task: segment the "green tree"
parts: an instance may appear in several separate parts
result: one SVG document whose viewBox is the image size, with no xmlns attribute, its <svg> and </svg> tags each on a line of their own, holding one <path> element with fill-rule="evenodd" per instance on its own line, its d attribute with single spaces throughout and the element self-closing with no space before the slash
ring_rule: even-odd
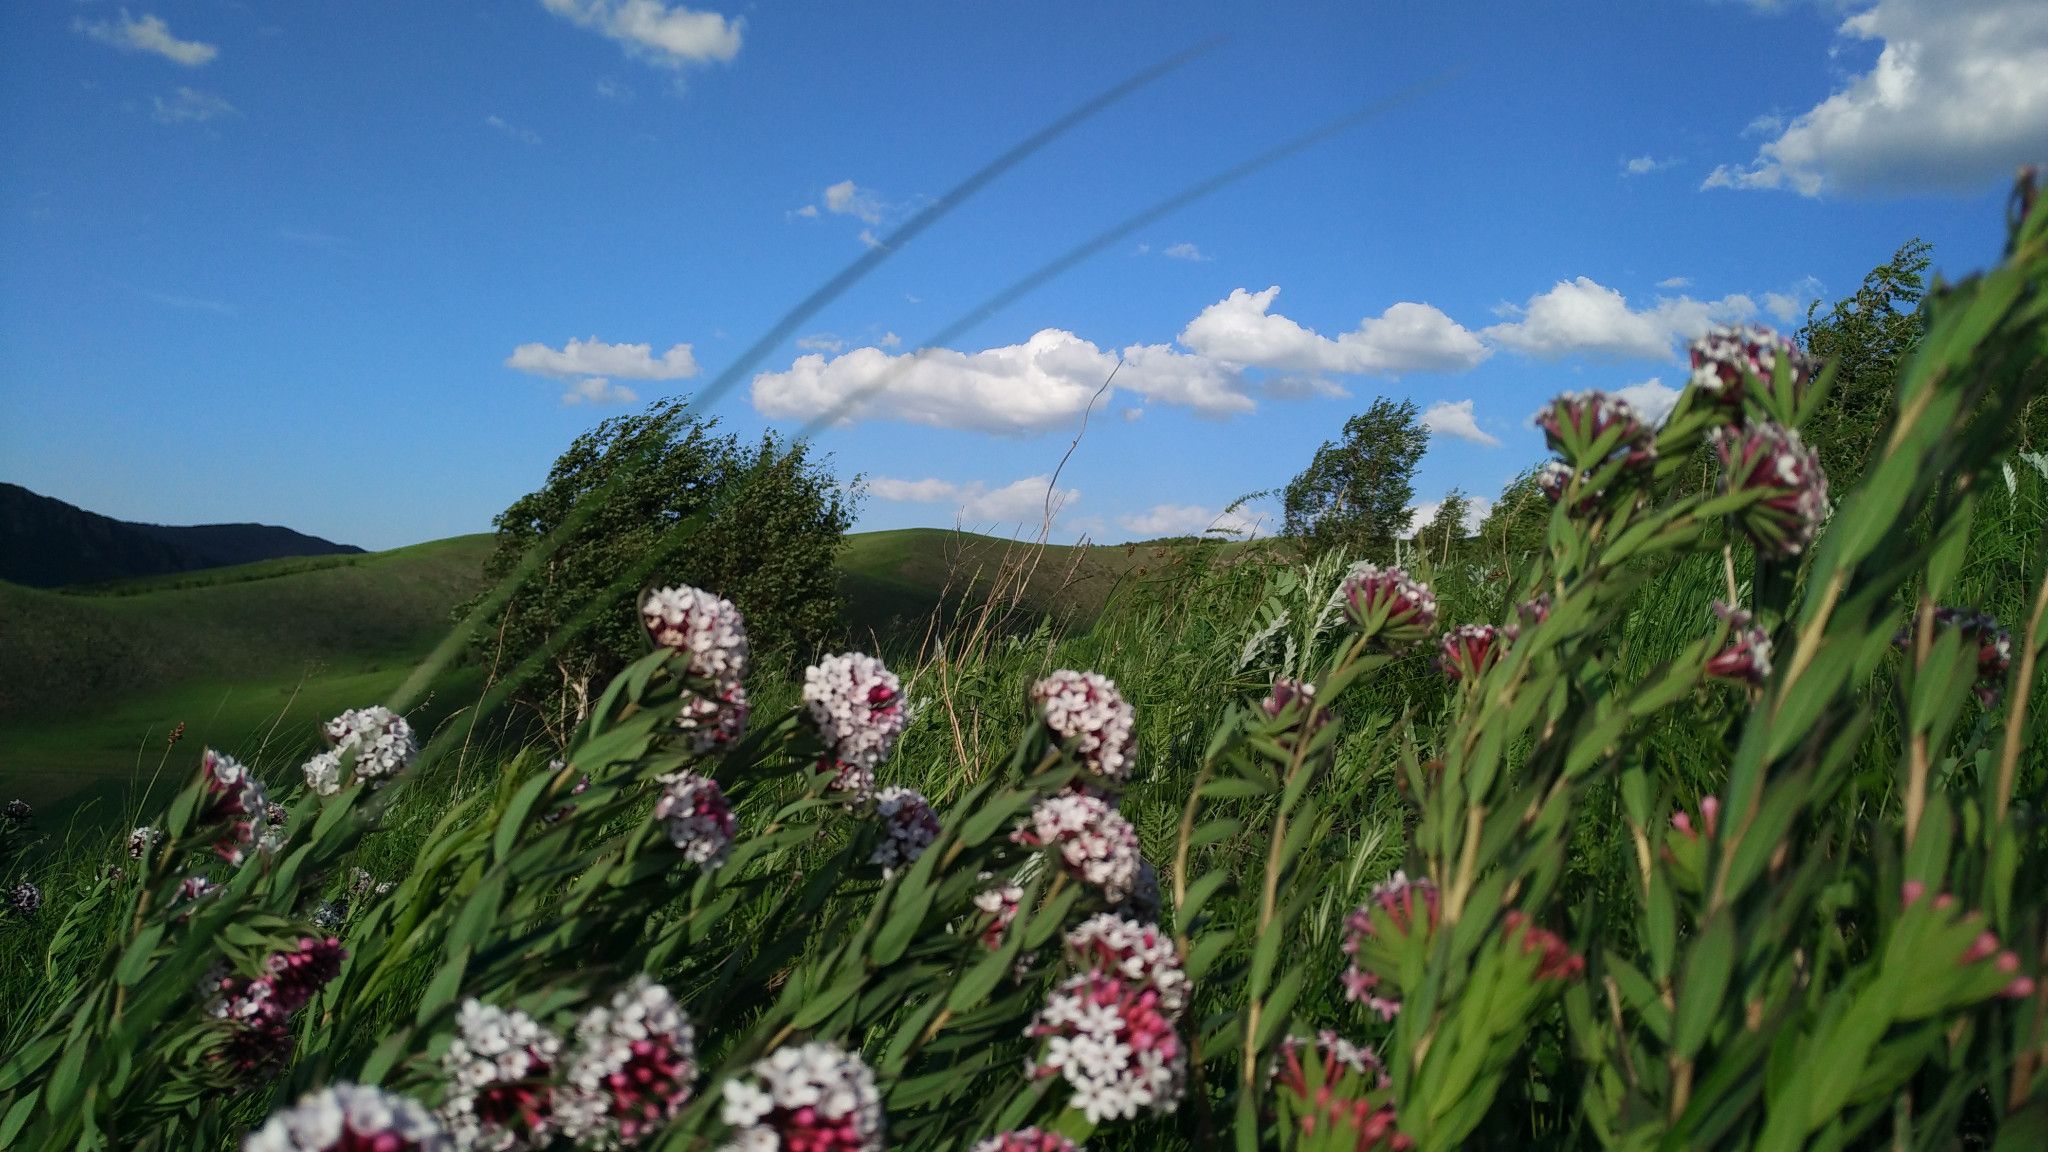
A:
<svg viewBox="0 0 2048 1152">
<path fill-rule="evenodd" d="M 1835 383 L 1827 399 L 1805 427 L 1804 436 L 1816 450 L 1833 489 L 1844 491 L 1861 475 L 1867 455 L 1891 420 L 1898 371 L 1920 343 L 1925 324 L 1918 305 L 1925 291 L 1924 274 L 1929 266 L 1931 246 L 1917 237 L 1903 244 L 1887 262 L 1873 269 L 1856 292 L 1822 313 L 1816 300 L 1796 338 L 1817 360 L 1837 363 Z"/>
<path fill-rule="evenodd" d="M 1497 561 L 1503 572 L 1518 568 L 1527 556 L 1544 550 L 1553 506 L 1538 484 L 1539 465 L 1523 471 L 1507 483 L 1481 522 L 1477 533 L 1481 548 L 1491 564 Z"/>
<path fill-rule="evenodd" d="M 1471 500 L 1459 489 L 1454 487 L 1445 496 L 1430 521 L 1416 531 L 1416 546 L 1439 565 L 1447 561 L 1453 542 L 1467 538 L 1465 523 L 1471 509 Z"/>
<path fill-rule="evenodd" d="M 576 439 L 554 464 L 544 486 L 516 501 L 496 518 L 496 547 L 485 568 L 492 578 L 505 577 L 587 497 L 597 501 L 588 517 L 516 593 L 503 612 L 480 625 L 473 644 L 500 671 L 514 667 L 603 596 L 589 622 L 553 652 L 519 694 L 557 735 L 586 714 L 593 689 L 646 649 L 637 610 L 638 587 L 613 587 L 655 558 L 645 582 L 696 585 L 728 598 L 745 614 L 756 663 L 808 655 L 835 625 L 840 608 L 835 559 L 855 509 L 857 490 L 844 489 L 802 443 L 787 446 L 770 434 L 753 446 L 715 433 L 715 421 L 691 412 L 683 400 L 666 400 L 638 414 L 609 418 Z"/>
<path fill-rule="evenodd" d="M 1324 442 L 1307 468 L 1288 484 L 1283 493 L 1284 531 L 1318 552 L 1341 546 L 1355 553 L 1383 554 L 1409 522 L 1415 469 L 1428 446 L 1429 434 L 1420 422 L 1418 407 L 1411 401 L 1393 401 L 1383 397 L 1345 423 L 1341 442 Z"/>
</svg>

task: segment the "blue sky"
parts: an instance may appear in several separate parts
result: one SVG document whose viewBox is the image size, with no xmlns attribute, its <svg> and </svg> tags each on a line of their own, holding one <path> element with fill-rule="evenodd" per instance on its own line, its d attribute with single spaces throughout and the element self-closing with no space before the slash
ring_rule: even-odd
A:
<svg viewBox="0 0 2048 1152">
<path fill-rule="evenodd" d="M 1376 394 L 1415 400 L 1436 430 L 1416 486 L 1425 503 L 1454 485 L 1483 498 L 1543 453 L 1526 416 L 1559 389 L 1618 388 L 1652 405 L 1683 379 L 1683 341 L 1715 319 L 1774 322 L 1846 293 L 1910 236 L 1932 241 L 1937 269 L 1961 275 L 1996 258 L 2011 167 L 2048 156 L 2048 6 L 2033 0 L 1901 0 L 1490 5 L 825 2 L 692 8 L 646 0 L 32 2 L 0 7 L 0 477 L 113 516 L 170 523 L 257 519 L 375 548 L 480 530 L 597 419 L 707 383 L 799 299 L 982 163 L 1100 90 L 1214 34 L 1221 45 L 1056 141 L 889 259 L 711 407 L 728 429 L 792 431 L 882 378 L 882 392 L 816 438 L 842 476 L 870 478 L 861 529 L 955 524 L 1007 532 L 1034 514 L 1108 367 L 1126 360 L 1061 475 L 1058 538 L 1129 539 L 1205 528 L 1239 495 L 1282 484 Z M 1424 94 L 1140 231 L 911 363 L 897 360 L 1019 276 L 1102 229 L 1281 140 L 1433 78 Z"/>
</svg>

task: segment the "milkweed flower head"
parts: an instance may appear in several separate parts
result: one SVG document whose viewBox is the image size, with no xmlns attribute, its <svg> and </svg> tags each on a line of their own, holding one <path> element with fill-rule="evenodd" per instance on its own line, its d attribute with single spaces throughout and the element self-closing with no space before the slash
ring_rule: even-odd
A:
<svg viewBox="0 0 2048 1152">
<path fill-rule="evenodd" d="M 1794 430 L 1770 421 L 1758 421 L 1739 427 L 1722 426 L 1711 435 L 1721 463 L 1720 490 L 1725 493 L 1750 493 L 1756 497 L 1735 514 L 1759 551 L 1781 559 L 1799 555 L 1812 542 L 1828 511 L 1828 485 L 1818 458 Z"/>
<path fill-rule="evenodd" d="M 1112 913 L 1101 913 L 1070 929 L 1065 938 L 1066 955 L 1078 970 L 1100 970 L 1133 986 L 1150 988 L 1156 993 L 1159 1010 L 1176 1019 L 1187 1006 L 1191 986 L 1172 939 L 1155 924 L 1138 922 Z"/>
<path fill-rule="evenodd" d="M 1349 1043 L 1330 1030 L 1321 1031 L 1312 1045 L 1298 1035 L 1285 1038 L 1269 1070 L 1274 1092 L 1282 1098 L 1284 1111 L 1304 1135 L 1362 1152 L 1384 1149 L 1388 1152 L 1405 1152 L 1413 1142 L 1398 1130 L 1392 1106 L 1375 1103 L 1372 1096 L 1384 1090 L 1389 1082 L 1378 1056 L 1371 1049 Z"/>
<path fill-rule="evenodd" d="M 1535 476 L 1536 486 L 1553 505 L 1560 502 L 1577 476 L 1576 470 L 1561 460 L 1551 459 L 1539 467 Z"/>
<path fill-rule="evenodd" d="M 1500 631 L 1491 625 L 1469 624 L 1459 626 L 1441 638 L 1439 664 L 1443 673 L 1453 681 L 1477 680 L 1496 663 L 1504 647 Z"/>
<path fill-rule="evenodd" d="M 1426 639 L 1435 626 L 1437 619 L 1437 600 L 1427 584 L 1416 580 L 1400 567 L 1383 568 L 1369 562 L 1362 562 L 1353 566 L 1340 584 L 1339 594 L 1350 622 L 1362 632 L 1391 646 L 1399 646 Z"/>
<path fill-rule="evenodd" d="M 1005 933 L 1018 915 L 1024 893 L 1023 886 L 1013 881 L 1005 879 L 976 893 L 972 900 L 975 907 L 990 919 L 980 934 L 983 943 L 990 951 L 1001 947 Z M 995 874 L 983 872 L 977 877 L 983 881 L 996 880 Z"/>
<path fill-rule="evenodd" d="M 426 1109 L 410 1099 L 373 1087 L 339 1083 L 302 1097 L 293 1107 L 272 1115 L 264 1125 L 245 1136 L 241 1152 L 450 1152 L 452 1146 L 445 1132 Z"/>
<path fill-rule="evenodd" d="M 1101 891 L 1105 901 L 1113 905 L 1127 899 L 1134 890 L 1139 874 L 1139 844 L 1135 828 L 1105 800 L 1091 795 L 1067 793 L 1042 799 L 1011 835 L 1012 842 L 1032 847 L 1056 847 L 1062 864 L 1071 876 Z"/>
<path fill-rule="evenodd" d="M 1951 630 L 1960 633 L 1966 643 L 1976 646 L 1976 694 L 1987 708 L 1994 703 L 2010 668 L 2011 642 L 2009 633 L 1989 614 L 1971 609 L 1951 607 L 1937 607 L 1932 614 L 1936 631 Z M 1910 625 L 1895 636 L 1895 645 L 1909 652 L 1913 649 L 1912 629 Z"/>
<path fill-rule="evenodd" d="M 1121 695 L 1114 681 L 1093 671 L 1060 670 L 1035 683 L 1030 693 L 1048 727 L 1065 743 L 1089 772 L 1113 780 L 1128 780 L 1135 764 L 1134 709 Z"/>
<path fill-rule="evenodd" d="M 724 687 L 741 680 L 747 673 L 750 652 L 743 616 L 731 602 L 710 592 L 688 586 L 660 587 L 648 595 L 641 605 L 642 620 L 655 644 L 687 655 L 686 675 Z"/>
<path fill-rule="evenodd" d="M 1157 990 L 1098 970 L 1075 975 L 1053 989 L 1025 1033 L 1044 1042 L 1037 1058 L 1027 1063 L 1027 1074 L 1034 1078 L 1061 1076 L 1071 1091 L 1070 1106 L 1082 1112 L 1091 1123 L 1132 1118 L 1142 1110 L 1164 1115 L 1176 1109 L 1184 1091 L 1186 1052 L 1169 1016 L 1162 1008 Z"/>
<path fill-rule="evenodd" d="M 882 836 L 868 862 L 882 865 L 886 872 L 913 864 L 935 840 L 941 831 L 940 821 L 923 795 L 916 790 L 905 787 L 892 787 L 882 791 L 876 798 L 875 814 L 881 826 Z"/>
<path fill-rule="evenodd" d="M 880 660 L 865 654 L 849 653 L 826 657 L 806 670 L 802 696 L 807 713 L 839 770 L 832 787 L 864 798 L 873 788 L 873 769 L 889 756 L 906 723 L 900 681 Z"/>
<path fill-rule="evenodd" d="M 142 859 L 154 845 L 160 842 L 164 836 L 161 830 L 151 826 L 138 826 L 132 831 L 128 840 L 127 851 L 131 859 Z"/>
<path fill-rule="evenodd" d="M 2017 953 L 2005 948 L 1997 934 L 1982 929 L 1974 935 L 1956 958 L 1956 966 L 1972 976 L 1989 980 L 1994 990 L 1990 993 L 1998 998 L 2018 1000 L 2033 997 L 2038 987 L 2034 978 L 2021 972 L 2022 964 Z M 1963 911 L 1952 893 L 1936 894 L 1930 908 L 1945 928 L 1981 927 L 1983 920 L 1981 913 Z M 1917 880 L 1904 883 L 1901 894 L 1902 910 L 1914 910 L 1926 894 L 1927 884 Z"/>
<path fill-rule="evenodd" d="M 4 805 L 0 805 L 0 820 L 10 824 L 25 825 L 33 819 L 33 808 L 27 802 L 17 798 L 7 801 Z"/>
<path fill-rule="evenodd" d="M 1773 644 L 1768 633 L 1756 624 L 1751 613 L 1720 601 L 1714 601 L 1712 610 L 1726 625 L 1729 631 L 1729 645 L 1708 659 L 1704 669 L 1708 676 L 1755 685 L 1763 683 L 1772 671 Z"/>
<path fill-rule="evenodd" d="M 185 877 L 173 895 L 171 903 L 175 905 L 209 898 L 217 893 L 220 886 L 206 875 L 194 873 Z"/>
<path fill-rule="evenodd" d="M 1065 1136 L 1033 1127 L 1002 1133 L 979 1142 L 971 1147 L 970 1152 L 1085 1152 L 1084 1148 Z"/>
<path fill-rule="evenodd" d="M 1152 863 L 1140 854 L 1137 875 L 1131 891 L 1125 899 L 1112 906 L 1110 910 L 1123 917 L 1143 923 L 1156 923 L 1163 907 L 1158 874 Z"/>
<path fill-rule="evenodd" d="M 1334 719 L 1330 709 L 1316 705 L 1316 688 L 1313 683 L 1279 676 L 1260 705 L 1261 710 L 1269 719 L 1286 722 L 1287 728 L 1277 739 L 1281 748 L 1292 754 L 1300 744 L 1309 742 Z"/>
<path fill-rule="evenodd" d="M 683 853 L 686 859 L 707 871 L 715 870 L 726 861 L 738 824 L 729 804 L 716 780 L 688 770 L 682 770 L 657 777 L 664 790 L 654 809 L 654 818 L 665 823 L 667 834 L 672 845 Z"/>
<path fill-rule="evenodd" d="M 1347 1000 L 1359 1003 L 1389 1021 L 1400 1011 L 1400 999 L 1380 995 L 1381 977 L 1373 969 L 1371 953 L 1375 942 L 1388 936 L 1406 938 L 1419 930 L 1426 933 L 1435 929 L 1438 918 L 1438 895 L 1435 885 L 1426 878 L 1411 880 L 1404 871 L 1398 870 L 1371 890 L 1366 903 L 1354 909 L 1348 916 L 1342 950 L 1353 959 L 1342 976 Z"/>
<path fill-rule="evenodd" d="M 1563 981 L 1575 978 L 1584 971 L 1584 958 L 1573 952 L 1559 935 L 1534 923 L 1526 913 L 1510 909 L 1504 917 L 1505 935 L 1511 945 L 1517 944 L 1524 955 L 1534 955 L 1539 959 L 1534 977 L 1539 981 Z"/>
<path fill-rule="evenodd" d="M 267 815 L 268 802 L 262 784 L 248 768 L 232 757 L 209 748 L 203 752 L 201 772 L 207 798 L 199 818 L 202 824 L 219 826 L 220 833 L 214 844 L 215 852 L 231 864 L 241 864 L 247 850 L 257 839 L 256 822 Z"/>
<path fill-rule="evenodd" d="M 727 749 L 743 740 L 750 713 L 750 707 L 744 685 L 732 680 L 714 690 L 698 691 L 690 688 L 682 693 L 680 706 L 675 722 L 694 754 L 703 755 Z"/>
<path fill-rule="evenodd" d="M 411 764 L 418 752 L 413 730 L 406 720 L 382 705 L 348 710 L 326 723 L 323 730 L 332 748 L 310 759 L 302 768 L 309 788 L 321 796 L 332 796 L 354 781 L 366 783 L 373 791 L 391 782 Z M 343 780 L 343 758 L 352 756 L 353 780 Z"/>
<path fill-rule="evenodd" d="M 828 1042 L 816 1041 L 778 1049 L 752 1064 L 744 1076 L 728 1079 L 724 1085 L 721 1119 L 735 1131 L 724 1152 L 879 1152 L 884 1148 L 884 1115 L 872 1072 L 858 1056 Z"/>
<path fill-rule="evenodd" d="M 555 1091 L 550 1078 L 561 1048 L 561 1040 L 522 1011 L 509 1011 L 471 999 L 464 1004 L 457 1018 L 457 1034 L 440 1061 L 445 1094 L 439 1114 L 458 1151 L 527 1152 L 549 1146 L 555 1130 Z"/>
<path fill-rule="evenodd" d="M 1576 469 L 1592 472 L 1619 461 L 1624 470 L 1639 470 L 1655 460 L 1655 445 L 1652 430 L 1625 400 L 1601 391 L 1562 393 L 1536 415 L 1536 425 L 1544 431 L 1547 445 Z"/>
<path fill-rule="evenodd" d="M 1552 597 L 1547 593 L 1540 593 L 1516 605 L 1514 618 L 1501 628 L 1501 635 L 1511 642 L 1519 639 L 1523 629 L 1539 626 L 1547 620 L 1552 608 Z"/>
<path fill-rule="evenodd" d="M 31 916 L 38 912 L 43 902 L 43 897 L 39 887 L 32 882 L 22 881 L 9 888 L 6 893 L 6 902 L 8 910 L 15 915 L 25 917 Z"/>
<path fill-rule="evenodd" d="M 1766 386 L 1772 379 L 1780 360 L 1787 364 L 1796 393 L 1804 390 L 1815 374 L 1815 361 L 1792 341 L 1767 327 L 1753 325 L 1715 326 L 1690 346 L 1691 382 L 1696 389 L 1723 406 L 1739 410 L 1752 382 Z"/>
<path fill-rule="evenodd" d="M 635 1146 L 662 1128 L 689 1100 L 697 1071 L 693 1027 L 666 988 L 641 975 L 604 1004 L 592 1009 L 578 1022 L 576 1048 L 566 1070 L 556 1111 L 563 1134 L 576 1143 L 611 1148 Z"/>
<path fill-rule="evenodd" d="M 265 961 L 263 974 L 252 978 L 225 969 L 210 973 L 203 987 L 208 994 L 207 1014 L 223 1022 L 228 1033 L 220 1047 L 209 1055 L 213 1060 L 240 1074 L 274 1072 L 288 1062 L 295 1042 L 291 1019 L 339 974 L 345 954 L 337 938 L 304 937 L 294 947 L 271 954 Z"/>
</svg>

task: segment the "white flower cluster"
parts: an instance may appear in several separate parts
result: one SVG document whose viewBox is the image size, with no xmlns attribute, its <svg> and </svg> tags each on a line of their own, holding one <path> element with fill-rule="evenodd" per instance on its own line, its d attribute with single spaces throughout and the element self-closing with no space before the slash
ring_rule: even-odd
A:
<svg viewBox="0 0 2048 1152">
<path fill-rule="evenodd" d="M 1069 958 L 1079 970 L 1094 968 L 1115 976 L 1131 985 L 1149 987 L 1157 993 L 1159 1009 L 1176 1019 L 1187 1005 L 1191 987 L 1172 939 L 1155 924 L 1142 923 L 1111 913 L 1101 913 L 1083 922 L 1067 933 L 1065 942 Z"/>
<path fill-rule="evenodd" d="M 412 730 L 406 720 L 382 706 L 348 710 L 323 726 L 332 748 L 311 758 L 302 768 L 309 788 L 319 795 L 331 796 L 343 790 L 342 763 L 344 756 L 353 755 L 354 778 L 376 789 L 388 783 L 412 763 L 418 751 Z"/>
<path fill-rule="evenodd" d="M 975 1144 L 969 1152 L 1086 1152 L 1084 1147 L 1057 1133 L 1030 1127 L 997 1135 Z"/>
<path fill-rule="evenodd" d="M 1035 684 L 1030 692 L 1049 728 L 1069 743 L 1086 768 L 1097 775 L 1120 781 L 1128 778 L 1134 766 L 1134 709 L 1119 693 L 1114 681 L 1095 672 L 1059 670 Z"/>
<path fill-rule="evenodd" d="M 843 767 L 834 787 L 862 796 L 873 787 L 873 769 L 888 757 L 906 724 L 900 682 L 879 659 L 864 654 L 849 653 L 826 657 L 806 670 L 802 696 L 809 715 L 834 759 Z"/>
<path fill-rule="evenodd" d="M 749 648 L 743 616 L 732 603 L 708 591 L 686 586 L 660 588 L 649 594 L 641 606 L 642 620 L 656 644 L 688 654 L 688 675 L 723 686 L 737 683 L 746 675 L 749 659 Z"/>
<path fill-rule="evenodd" d="M 1038 802 L 1026 821 L 1011 833 L 1012 842 L 1034 847 L 1057 845 L 1063 866 L 1076 878 L 1102 890 L 1104 899 L 1111 904 L 1121 903 L 1133 893 L 1139 877 L 1139 841 L 1134 827 L 1113 807 L 1100 797 L 1078 794 L 1060 794 Z"/>
<path fill-rule="evenodd" d="M 717 869 L 726 861 L 736 830 L 736 820 L 720 787 L 715 780 L 688 770 L 682 770 L 657 777 L 665 789 L 653 812 L 655 819 L 665 822 L 670 842 L 691 862 L 708 871 Z"/>
<path fill-rule="evenodd" d="M 457 1019 L 457 1034 L 441 1060 L 446 1095 L 439 1114 L 460 1152 L 479 1149 L 495 1152 L 523 1152 L 547 1147 L 554 1133 L 553 1090 L 549 1081 L 562 1041 L 523 1011 L 508 1011 L 471 999 L 464 1004 Z"/>
<path fill-rule="evenodd" d="M 151 848 L 162 840 L 163 834 L 161 830 L 152 826 L 137 826 L 131 833 L 128 842 L 128 853 L 131 859 L 142 859 Z"/>
<path fill-rule="evenodd" d="M 698 756 L 729 748 L 743 739 L 750 714 L 750 706 L 744 685 L 736 680 L 725 684 L 712 694 L 691 690 L 684 690 L 675 723 L 684 732 L 691 751 Z"/>
<path fill-rule="evenodd" d="M 262 1127 L 246 1135 L 242 1152 L 446 1152 L 451 1145 L 434 1118 L 416 1102 L 371 1086 L 339 1083 L 301 1098 L 293 1107 L 273 1115 Z"/>
<path fill-rule="evenodd" d="M 577 1024 L 577 1047 L 564 1076 L 563 1097 L 555 1110 L 563 1133 L 573 1142 L 610 1147 L 635 1145 L 674 1117 L 689 1099 L 696 1071 L 693 1027 L 667 989 L 642 974 L 617 993 L 608 1004 L 591 1009 Z"/>
<path fill-rule="evenodd" d="M 869 863 L 882 865 L 887 872 L 914 863 L 937 837 L 941 829 L 940 822 L 924 796 L 917 790 L 905 787 L 890 787 L 879 793 L 876 799 L 876 814 L 882 825 L 883 837 L 871 855 Z"/>
<path fill-rule="evenodd" d="M 779 1049 L 751 1065 L 747 1079 L 729 1078 L 723 1088 L 722 1120 L 735 1131 L 721 1152 L 877 1152 L 884 1147 L 884 1116 L 872 1072 L 859 1057 L 830 1043 L 815 1041 Z"/>
<path fill-rule="evenodd" d="M 1177 1107 L 1185 1085 L 1185 1052 L 1170 1018 L 1160 1011 L 1155 992 L 1096 970 L 1069 978 L 1050 993 L 1026 1035 L 1047 1038 L 1041 1059 L 1026 1064 L 1027 1076 L 1061 1076 L 1072 1090 L 1069 1106 L 1080 1110 L 1091 1123 L 1135 1117 L 1141 1109 L 1165 1115 Z"/>
<path fill-rule="evenodd" d="M 1380 1056 L 1369 1046 L 1354 1043 L 1340 1036 L 1335 1030 L 1326 1028 L 1318 1031 L 1313 1041 L 1298 1034 L 1290 1034 L 1282 1040 L 1281 1049 L 1301 1060 L 1304 1054 L 1332 1062 L 1337 1068 L 1370 1080 L 1369 1088 L 1385 1087 L 1389 1079 Z M 1270 1080 L 1282 1076 L 1279 1053 L 1268 1061 L 1267 1075 Z"/>
</svg>

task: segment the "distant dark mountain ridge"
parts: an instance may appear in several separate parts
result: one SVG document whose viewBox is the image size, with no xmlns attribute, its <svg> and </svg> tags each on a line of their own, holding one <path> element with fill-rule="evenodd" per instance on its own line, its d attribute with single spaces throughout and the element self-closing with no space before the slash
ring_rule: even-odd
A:
<svg viewBox="0 0 2048 1152">
<path fill-rule="evenodd" d="M 278 558 L 360 553 L 364 550 L 276 526 L 256 524 L 216 524 L 180 527 L 133 523 L 97 514 L 9 483 L 0 483 L 0 579 L 27 586 L 49 588 L 200 570 Z"/>
</svg>

